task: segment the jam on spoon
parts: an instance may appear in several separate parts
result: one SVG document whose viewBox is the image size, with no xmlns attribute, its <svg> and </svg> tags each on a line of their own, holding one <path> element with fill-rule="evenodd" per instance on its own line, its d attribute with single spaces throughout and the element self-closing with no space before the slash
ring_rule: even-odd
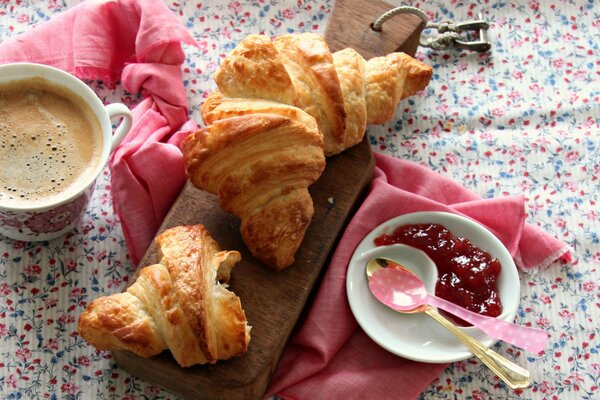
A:
<svg viewBox="0 0 600 400">
<path fill-rule="evenodd" d="M 412 246 L 426 253 L 436 264 L 438 271 L 438 278 L 435 289 L 435 295 L 470 310 L 486 316 L 495 317 L 502 313 L 502 304 L 498 294 L 497 280 L 501 269 L 500 262 L 485 251 L 473 245 L 468 239 L 455 236 L 443 225 L 427 223 L 428 224 L 409 224 L 398 227 L 390 234 L 384 234 L 376 238 L 374 242 L 378 246 L 390 245 L 398 243 Z"/>
</svg>

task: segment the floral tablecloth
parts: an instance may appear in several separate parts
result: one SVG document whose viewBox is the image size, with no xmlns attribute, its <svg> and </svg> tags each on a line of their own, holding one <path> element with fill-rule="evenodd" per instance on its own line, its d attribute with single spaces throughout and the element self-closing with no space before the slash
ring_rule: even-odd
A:
<svg viewBox="0 0 600 400">
<path fill-rule="evenodd" d="M 511 1 L 491 0 L 468 2 L 438 1 L 391 3 L 418 6 L 434 21 L 471 19 L 481 12 L 490 23 L 491 52 L 481 54 L 458 50 L 436 51 L 420 47 L 418 57 L 434 67 L 433 81 L 424 92 L 402 103 L 392 123 L 367 129 L 373 150 L 419 163 L 458 181 L 484 197 L 525 193 L 528 219 L 572 246 L 573 262 L 522 274 L 522 299 L 517 321 L 546 329 L 552 337 L 545 353 L 536 356 L 500 342 L 494 349 L 530 370 L 535 381 L 529 389 L 514 391 L 507 389 L 476 358 L 453 364 L 421 394 L 422 399 L 506 399 L 596 399 L 600 382 L 600 230 L 598 206 L 600 194 L 600 3 L 591 0 Z M 74 398 L 89 399 L 177 399 L 175 394 L 131 376 L 116 366 L 108 353 L 95 351 L 76 334 L 76 320 L 86 303 L 95 297 L 120 291 L 134 268 L 128 257 L 121 228 L 112 210 L 108 168 L 98 181 L 93 200 L 76 232 L 48 243 L 26 243 L 0 238 L 0 397 L 8 399 Z M 187 57 L 183 72 L 193 117 L 199 122 L 199 105 L 214 85 L 211 76 L 221 58 L 249 33 L 263 32 L 269 35 L 306 31 L 324 33 L 333 1 L 324 0 L 184 1 L 166 2 L 197 40 L 199 48 L 185 48 Z M 0 0 L 0 41 L 15 36 L 75 5 L 77 1 Z M 88 82 L 105 101 L 121 101 L 134 106 L 138 100 L 117 87 L 107 87 L 101 82 Z"/>
</svg>

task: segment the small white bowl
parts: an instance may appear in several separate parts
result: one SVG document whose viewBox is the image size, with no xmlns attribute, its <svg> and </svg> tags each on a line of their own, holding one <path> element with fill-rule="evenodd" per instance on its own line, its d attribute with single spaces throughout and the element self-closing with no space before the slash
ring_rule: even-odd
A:
<svg viewBox="0 0 600 400">
<path fill-rule="evenodd" d="M 378 301 L 369 290 L 365 270 L 367 260 L 374 257 L 386 257 L 394 259 L 414 271 L 424 282 L 430 293 L 434 293 L 437 271 L 433 262 L 426 254 L 415 248 L 403 245 L 375 246 L 374 239 L 385 233 L 391 234 L 397 227 L 408 224 L 427 223 L 438 224 L 447 228 L 453 235 L 469 239 L 474 246 L 486 251 L 501 262 L 501 270 L 498 280 L 498 289 L 503 308 L 502 314 L 498 317 L 506 321 L 513 322 L 518 309 L 520 297 L 520 282 L 517 269 L 511 256 L 506 248 L 491 232 L 475 221 L 455 214 L 440 212 L 418 212 L 403 215 L 389 220 L 378 226 L 363 239 L 356 249 L 348 267 L 346 287 L 350 307 L 359 324 L 369 337 L 385 349 L 400 356 L 417 361 L 436 363 L 444 363 L 462 360 L 472 357 L 472 353 L 449 332 L 429 316 L 421 313 L 415 314 L 403 314 L 392 310 Z M 486 346 L 491 346 L 497 341 L 474 327 L 460 327 L 479 340 Z"/>
</svg>

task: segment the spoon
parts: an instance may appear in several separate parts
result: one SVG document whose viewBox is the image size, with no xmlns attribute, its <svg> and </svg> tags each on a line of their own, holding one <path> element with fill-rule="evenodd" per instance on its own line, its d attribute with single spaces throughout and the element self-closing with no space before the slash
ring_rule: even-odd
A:
<svg viewBox="0 0 600 400">
<path fill-rule="evenodd" d="M 411 270 L 390 259 L 380 257 L 371 260 L 367 265 L 367 274 L 370 279 L 369 285 L 371 290 L 378 299 L 389 307 L 401 312 L 407 312 L 429 306 L 433 306 L 445 310 L 477 327 L 492 337 L 506 342 L 535 353 L 542 351 L 547 343 L 548 335 L 544 330 L 535 328 L 522 326 L 493 317 L 486 316 L 473 312 L 444 299 L 428 293 L 423 281 Z M 377 272 L 377 276 L 373 275 Z"/>
<path fill-rule="evenodd" d="M 378 297 L 379 291 L 375 290 L 374 294 L 377 299 L 381 301 L 386 305 L 397 311 L 405 313 L 412 313 L 423 312 L 430 316 L 456 336 L 465 346 L 507 384 L 511 389 L 527 388 L 530 384 L 530 373 L 526 370 L 503 357 L 494 351 L 488 348 L 471 336 L 459 329 L 449 321 L 432 308 L 425 301 L 413 302 L 413 307 L 402 307 L 406 310 L 397 309 L 395 302 L 383 301 Z M 366 272 L 370 288 L 373 292 L 372 284 L 373 280 L 378 281 L 380 277 L 385 277 L 386 274 L 395 274 L 395 272 L 385 272 L 388 271 L 401 271 L 407 269 L 392 260 L 383 258 L 376 258 L 368 261 L 366 267 Z M 399 291 L 396 297 L 401 304 L 407 304 L 412 295 Z M 417 276 L 417 280 L 422 283 Z"/>
</svg>

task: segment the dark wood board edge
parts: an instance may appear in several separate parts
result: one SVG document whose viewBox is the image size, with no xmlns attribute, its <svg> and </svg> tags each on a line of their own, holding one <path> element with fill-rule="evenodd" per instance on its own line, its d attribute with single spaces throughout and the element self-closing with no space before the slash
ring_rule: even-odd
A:
<svg viewBox="0 0 600 400">
<path fill-rule="evenodd" d="M 271 271 L 265 274 L 271 279 L 302 281 L 290 310 L 290 321 L 281 327 L 282 331 L 269 350 L 269 354 L 262 354 L 255 357 L 260 365 L 255 364 L 247 380 L 239 379 L 230 379 L 237 367 L 249 367 L 239 360 L 254 350 L 251 342 L 249 352 L 236 359 L 221 361 L 212 366 L 198 366 L 186 369 L 179 368 L 168 351 L 149 359 L 144 359 L 126 351 L 113 352 L 113 356 L 118 365 L 129 373 L 165 387 L 188 398 L 258 398 L 264 393 L 275 370 L 288 339 L 302 310 L 330 255 L 354 209 L 358 200 L 371 181 L 375 161 L 366 138 L 363 142 L 339 155 L 328 159 L 326 169 L 321 177 L 310 189 L 315 204 L 315 215 L 304 240 L 310 243 L 312 235 L 318 236 L 318 230 L 324 228 L 321 224 L 326 223 L 330 230 L 333 226 L 335 232 L 315 245 L 310 245 L 312 254 L 303 254 L 302 246 L 298 253 L 299 258 L 315 262 L 321 265 L 313 265 L 307 276 L 299 276 L 303 270 L 294 265 L 281 272 Z M 187 184 L 158 232 L 175 225 L 196 222 L 184 220 L 188 217 L 194 219 L 189 206 L 190 194 L 203 197 L 199 204 L 212 203 L 212 207 L 218 207 L 216 197 L 200 191 Z M 224 248 L 242 250 L 243 258 L 249 257 L 247 250 L 226 245 L 236 243 L 242 246 L 240 238 L 233 239 L 220 237 L 214 237 Z M 228 226 L 227 231 L 236 232 L 239 224 L 236 218 L 215 210 L 217 219 L 222 218 Z M 349 165 L 359 165 L 353 180 L 338 182 L 336 175 L 343 176 L 339 171 L 347 171 Z M 139 266 L 151 265 L 156 259 L 156 249 L 151 245 Z M 328 199 L 345 198 L 345 202 L 329 204 Z M 234 269 L 231 287 L 235 291 L 236 268 Z M 163 368 L 169 368 L 170 376 L 164 377 Z M 220 371 L 225 371 L 227 378 L 219 379 Z M 181 209 L 187 210 L 182 221 Z M 130 283 L 135 282 L 135 275 L 130 279 Z"/>
</svg>

